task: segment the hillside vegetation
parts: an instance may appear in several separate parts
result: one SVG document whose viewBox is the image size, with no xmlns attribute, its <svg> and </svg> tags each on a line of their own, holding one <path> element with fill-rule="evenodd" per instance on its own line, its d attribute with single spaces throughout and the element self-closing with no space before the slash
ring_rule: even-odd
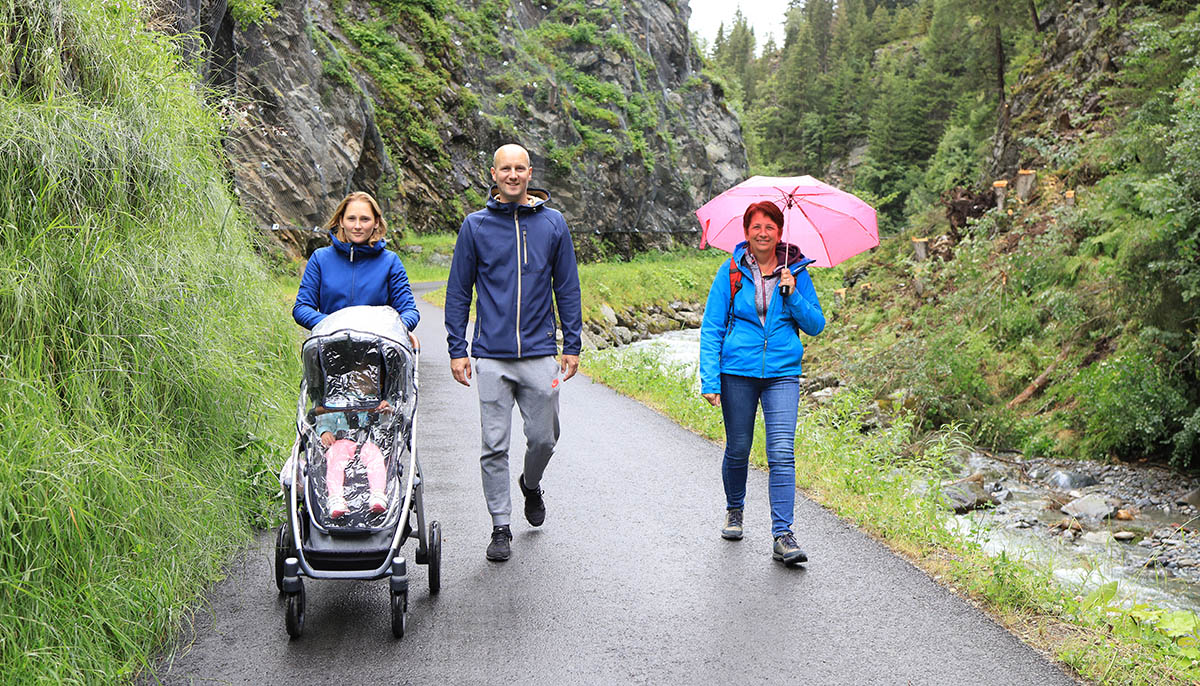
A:
<svg viewBox="0 0 1200 686">
<path fill-rule="evenodd" d="M 833 371 L 881 398 L 915 408 L 924 426 L 960 425 L 985 444 L 1052 456 L 1168 460 L 1178 468 L 1193 467 L 1200 452 L 1200 142 L 1200 11 L 1184 1 L 995 3 L 972 0 L 809 0 L 790 11 L 784 45 L 767 44 L 756 58 L 754 35 L 740 14 L 710 48 L 711 63 L 743 116 L 752 168 L 759 173 L 828 175 L 878 206 L 883 246 L 833 271 L 845 292 L 822 292 L 833 325 L 811 347 L 809 370 Z M 1030 193 L 1019 199 L 1013 190 L 1020 167 L 1036 179 Z M 996 207 L 992 186 L 995 180 L 1010 182 L 1005 209 Z M 918 260 L 910 238 L 928 240 L 930 259 Z"/>
<path fill-rule="evenodd" d="M 148 659 L 150 649 L 173 635 L 184 611 L 248 535 L 263 498 L 273 492 L 267 465 L 277 465 L 287 447 L 296 365 L 295 332 L 251 243 L 246 223 L 223 176 L 220 148 L 221 122 L 202 104 L 195 80 L 166 39 L 147 31 L 137 3 L 126 0 L 1 0 L 0 9 L 0 336 L 5 342 L 0 361 L 0 671 L 6 683 L 111 683 L 130 676 Z"/>
</svg>

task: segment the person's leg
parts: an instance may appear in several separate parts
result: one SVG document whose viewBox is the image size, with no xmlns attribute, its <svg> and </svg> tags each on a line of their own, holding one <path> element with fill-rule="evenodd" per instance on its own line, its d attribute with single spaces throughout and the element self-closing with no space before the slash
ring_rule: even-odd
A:
<svg viewBox="0 0 1200 686">
<path fill-rule="evenodd" d="M 559 411 L 559 366 L 553 355 L 510 362 L 516 382 L 516 401 L 521 413 L 526 444 L 523 472 L 524 486 L 529 490 L 537 490 L 560 434 Z"/>
<path fill-rule="evenodd" d="M 386 472 L 384 458 L 378 446 L 373 442 L 368 440 L 361 448 L 360 457 L 366 468 L 369 487 L 371 508 L 376 512 L 386 509 Z"/>
<path fill-rule="evenodd" d="M 343 439 L 334 442 L 326 451 L 326 481 L 328 492 L 327 504 L 331 518 L 337 519 L 345 515 L 347 510 L 344 494 L 345 467 L 353 458 L 356 446 L 354 441 Z"/>
<path fill-rule="evenodd" d="M 741 376 L 721 374 L 721 406 L 726 438 L 726 445 L 722 465 L 722 475 L 727 502 L 726 509 L 742 509 L 744 505 L 749 455 L 752 446 L 755 417 L 758 405 L 760 380 Z"/>
<path fill-rule="evenodd" d="M 340 497 L 344 495 L 343 491 L 346 465 L 353 459 L 355 445 L 353 441 L 342 439 L 334 442 L 326 451 L 326 476 L 327 492 L 330 497 Z"/>
<path fill-rule="evenodd" d="M 513 380 L 506 375 L 503 361 L 480 357 L 476 362 L 475 376 L 480 405 L 482 446 L 480 459 L 484 494 L 494 526 L 506 526 L 510 524 L 511 508 L 508 455 L 511 431 L 511 415 L 514 399 Z"/>
<path fill-rule="evenodd" d="M 772 515 L 772 536 L 779 536 L 790 532 L 793 523 L 795 494 L 794 441 L 796 428 L 799 397 L 798 376 L 767 378 L 761 397 L 765 427 L 766 451 L 769 473 L 769 492 Z"/>
</svg>

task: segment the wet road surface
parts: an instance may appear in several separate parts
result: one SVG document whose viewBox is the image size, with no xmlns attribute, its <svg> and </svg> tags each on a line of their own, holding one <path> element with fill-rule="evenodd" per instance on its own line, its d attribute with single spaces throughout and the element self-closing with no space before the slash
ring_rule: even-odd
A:
<svg viewBox="0 0 1200 686">
<path fill-rule="evenodd" d="M 513 556 L 503 564 L 483 558 L 491 529 L 480 482 L 478 405 L 475 388 L 460 387 L 450 377 L 441 310 L 421 302 L 421 393 L 418 414 L 418 443 L 426 481 L 425 512 L 443 528 L 442 593 L 428 594 L 426 566 L 413 564 L 415 539 L 405 545 L 411 585 L 407 634 L 401 641 L 391 635 L 387 582 L 306 581 L 307 611 L 304 636 L 290 641 L 284 629 L 284 602 L 273 587 L 271 534 L 259 534 L 255 544 L 236 559 L 172 650 L 139 683 L 192 684 L 663 684 L 688 682 L 852 684 L 1075 684 L 1074 679 L 885 547 L 800 495 L 796 500 L 796 534 L 812 561 L 801 568 L 786 568 L 772 560 L 766 473 L 750 470 L 744 539 L 735 543 L 719 538 L 723 501 L 719 467 L 723 447 L 699 438 L 655 412 L 579 375 L 564 385 L 561 395 L 563 433 L 543 483 L 548 511 L 545 525 L 534 530 L 524 520 L 516 481 L 523 441 L 514 411 Z"/>
</svg>

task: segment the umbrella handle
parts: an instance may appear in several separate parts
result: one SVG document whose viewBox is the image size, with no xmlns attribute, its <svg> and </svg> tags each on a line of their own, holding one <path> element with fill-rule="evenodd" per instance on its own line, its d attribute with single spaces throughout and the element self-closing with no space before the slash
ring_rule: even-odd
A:
<svg viewBox="0 0 1200 686">
<path fill-rule="evenodd" d="M 779 291 L 782 296 L 787 296 L 791 294 L 792 288 L 786 285 L 780 285 Z"/>
</svg>

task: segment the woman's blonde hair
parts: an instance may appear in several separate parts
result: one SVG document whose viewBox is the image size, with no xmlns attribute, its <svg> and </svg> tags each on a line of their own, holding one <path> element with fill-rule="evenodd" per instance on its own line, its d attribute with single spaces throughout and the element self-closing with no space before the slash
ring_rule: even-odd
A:
<svg viewBox="0 0 1200 686">
<path fill-rule="evenodd" d="M 376 200 L 369 193 L 359 191 L 350 193 L 342 200 L 324 227 L 326 231 L 335 229 L 337 239 L 346 243 L 346 238 L 341 224 L 346 208 L 350 202 L 359 200 L 368 202 L 373 210 L 376 221 L 376 227 L 369 239 L 367 244 L 373 244 L 385 236 L 387 229 L 387 224 L 380 207 Z"/>
</svg>

